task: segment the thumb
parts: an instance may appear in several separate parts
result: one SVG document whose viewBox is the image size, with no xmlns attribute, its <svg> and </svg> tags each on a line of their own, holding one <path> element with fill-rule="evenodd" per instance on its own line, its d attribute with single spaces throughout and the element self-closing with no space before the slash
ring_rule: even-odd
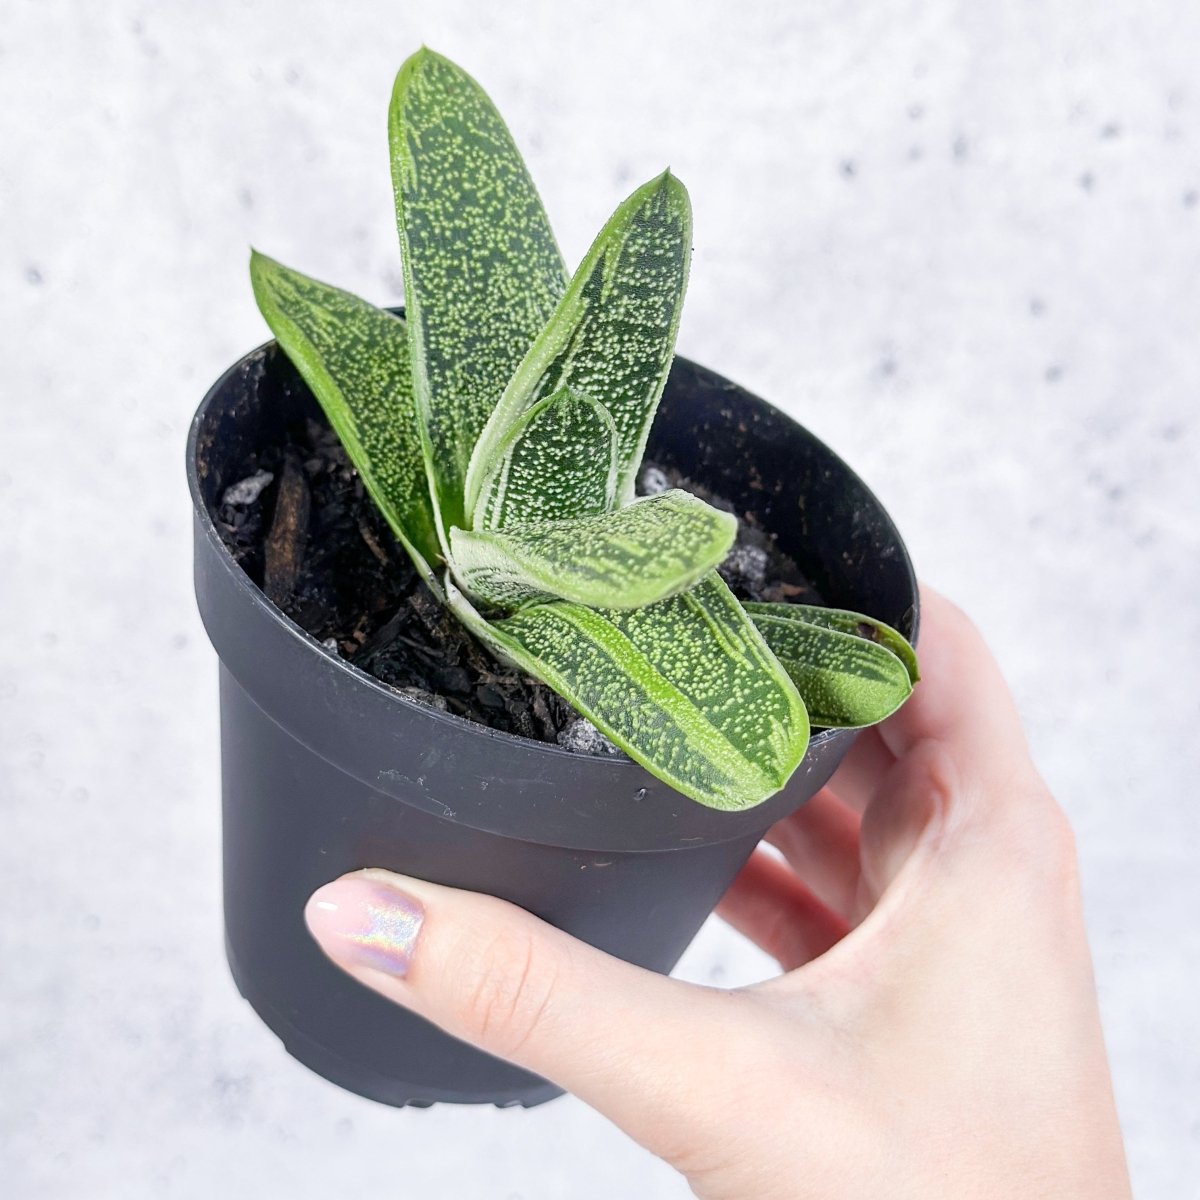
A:
<svg viewBox="0 0 1200 1200">
<path fill-rule="evenodd" d="M 505 901 L 376 870 L 346 875 L 314 892 L 305 911 L 310 931 L 328 956 L 361 983 L 435 1023 L 448 1033 L 554 1081 L 604 1113 L 652 1151 L 677 1164 L 709 1134 L 710 1099 L 729 1083 L 719 1059 L 730 1029 L 745 1029 L 742 1009 L 758 1005 L 751 993 L 724 992 L 676 981 L 621 961 L 577 940 Z M 738 1046 L 738 1072 L 746 1069 L 747 1046 Z"/>
</svg>

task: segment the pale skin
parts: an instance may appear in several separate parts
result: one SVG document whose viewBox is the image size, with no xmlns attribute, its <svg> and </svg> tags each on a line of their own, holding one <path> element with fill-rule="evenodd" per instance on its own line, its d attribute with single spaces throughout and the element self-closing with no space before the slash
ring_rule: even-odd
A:
<svg viewBox="0 0 1200 1200">
<path fill-rule="evenodd" d="M 804 1198 L 1127 1198 L 1130 1194 L 1083 923 L 1075 846 L 1068 822 L 1033 766 L 1010 693 L 979 635 L 959 609 L 926 588 L 920 652 L 923 679 L 902 712 L 861 736 L 829 787 L 767 835 L 783 859 L 758 851 L 718 909 L 724 918 L 779 961 L 783 975 L 752 987 L 724 990 L 664 978 L 608 957 L 502 901 L 372 870 L 321 888 L 308 908 L 310 924 L 327 953 L 361 982 L 450 1032 L 563 1085 L 682 1172 L 703 1200 L 800 1200 Z M 425 913 L 403 973 L 364 964 L 334 926 L 346 927 L 366 881 L 414 898 Z"/>
</svg>

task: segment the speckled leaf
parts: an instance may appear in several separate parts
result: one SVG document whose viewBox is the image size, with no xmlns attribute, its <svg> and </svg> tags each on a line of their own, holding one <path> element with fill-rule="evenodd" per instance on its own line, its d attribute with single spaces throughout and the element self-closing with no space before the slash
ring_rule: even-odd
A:
<svg viewBox="0 0 1200 1200">
<path fill-rule="evenodd" d="M 498 529 L 507 525 L 587 516 L 608 511 L 614 503 L 616 475 L 616 430 L 611 416 L 602 404 L 570 388 L 564 388 L 536 404 L 515 423 L 497 449 L 497 456 L 484 481 L 473 519 L 475 529 Z"/>
<path fill-rule="evenodd" d="M 499 531 L 451 530 L 450 545 L 454 576 L 470 594 L 493 604 L 512 609 L 537 598 L 559 598 L 594 607 L 629 609 L 647 606 L 689 588 L 724 559 L 736 535 L 737 519 L 684 491 L 674 489 L 604 514 L 514 527 Z"/>
<path fill-rule="evenodd" d="M 389 136 L 397 218 L 402 251 L 407 314 L 413 350 L 414 391 L 428 429 L 438 478 L 439 506 L 444 527 L 465 524 L 462 497 L 469 456 L 501 393 L 565 290 L 566 272 L 538 195 L 505 124 L 479 85 L 457 66 L 424 48 L 403 64 L 395 83 L 389 115 Z"/>
<path fill-rule="evenodd" d="M 464 621 L 487 645 L 548 683 L 636 761 L 686 795 L 710 807 L 732 810 L 757 805 L 782 787 L 801 760 L 808 743 L 809 721 L 797 691 L 731 593 L 714 571 L 691 590 L 646 608 L 632 611 L 601 611 L 558 600 L 534 606 L 504 620 L 487 623 L 454 587 L 447 587 L 449 600 Z"/>
<path fill-rule="evenodd" d="M 618 432 L 617 504 L 633 500 L 635 479 L 672 357 L 690 261 L 691 245 L 691 210 L 685 187 L 668 172 L 639 188 L 619 206 L 593 244 L 549 322 L 523 360 L 488 423 L 473 456 L 467 482 L 467 510 L 472 512 L 495 448 L 513 422 L 538 400 L 568 384 L 601 402 L 610 411 Z"/>
<path fill-rule="evenodd" d="M 904 665 L 912 683 L 918 682 L 920 677 L 918 662 L 913 646 L 896 629 L 877 619 L 857 612 L 823 607 L 786 603 L 746 602 L 743 607 L 755 617 L 762 615 L 802 621 L 876 642 L 896 655 Z"/>
<path fill-rule="evenodd" d="M 912 684 L 905 663 L 884 645 L 831 627 L 813 624 L 790 616 L 770 615 L 757 610 L 757 606 L 750 610 L 753 621 L 798 688 L 814 726 L 859 728 L 877 723 L 895 712 L 912 692 Z"/>
<path fill-rule="evenodd" d="M 377 505 L 423 575 L 432 579 L 429 565 L 439 554 L 421 436 L 413 399 L 409 345 L 404 321 L 350 294 L 310 278 L 255 252 L 251 260 L 251 275 L 256 301 L 270 328 L 315 395 Z"/>
</svg>

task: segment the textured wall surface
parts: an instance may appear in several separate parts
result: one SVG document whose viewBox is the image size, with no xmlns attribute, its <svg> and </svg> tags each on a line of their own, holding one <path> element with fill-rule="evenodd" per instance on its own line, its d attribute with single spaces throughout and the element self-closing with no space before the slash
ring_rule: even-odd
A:
<svg viewBox="0 0 1200 1200">
<path fill-rule="evenodd" d="M 1104 1016 L 1138 1194 L 1146 1200 L 1186 1195 L 1200 1176 L 1200 1091 L 1197 666 L 1200 661 L 1197 458 L 1200 441 L 1200 10 L 1192 0 L 832 3 L 538 3 L 64 2 L 6 0 L 0 13 L 0 298 L 5 342 L 0 435 L 0 1171 L 11 1197 L 339 1196 L 364 1192 L 428 1198 L 683 1197 L 687 1189 L 667 1170 L 571 1098 L 536 1111 L 391 1111 L 341 1093 L 290 1061 L 237 996 L 223 966 L 219 912 L 215 664 L 190 598 L 190 519 L 182 468 L 186 423 L 209 381 L 265 334 L 246 281 L 248 244 L 383 303 L 400 294 L 385 147 L 385 108 L 395 67 L 422 40 L 463 63 L 495 96 L 528 156 L 571 262 L 620 197 L 669 162 L 694 196 L 697 247 L 680 348 L 796 414 L 851 461 L 893 510 L 923 575 L 969 608 L 991 640 L 1020 699 L 1039 761 L 1077 827 Z M 712 922 L 684 963 L 690 977 L 732 983 L 769 972 L 766 961 Z"/>
</svg>

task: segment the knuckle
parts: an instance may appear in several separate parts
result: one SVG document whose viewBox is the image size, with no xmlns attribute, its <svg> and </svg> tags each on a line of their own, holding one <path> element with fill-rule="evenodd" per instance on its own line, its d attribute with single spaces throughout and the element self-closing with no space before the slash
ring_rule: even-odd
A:
<svg viewBox="0 0 1200 1200">
<path fill-rule="evenodd" d="M 1076 836 L 1066 813 L 1040 781 L 1012 789 L 1021 797 L 1009 807 L 1006 839 L 1010 854 L 1032 884 L 1046 896 L 1056 895 L 1062 900 L 1072 904 L 1079 889 L 1079 869 Z"/>
<path fill-rule="evenodd" d="M 1075 833 L 1065 812 L 1047 793 L 1042 801 L 1041 834 L 1043 864 L 1053 879 L 1072 887 L 1076 885 L 1078 878 L 1078 852 Z"/>
<path fill-rule="evenodd" d="M 467 1039 L 503 1057 L 516 1057 L 529 1040 L 549 1006 L 558 974 L 553 956 L 540 947 L 529 931 L 506 929 L 477 942 L 465 954 L 459 1008 L 462 1032 Z"/>
</svg>

